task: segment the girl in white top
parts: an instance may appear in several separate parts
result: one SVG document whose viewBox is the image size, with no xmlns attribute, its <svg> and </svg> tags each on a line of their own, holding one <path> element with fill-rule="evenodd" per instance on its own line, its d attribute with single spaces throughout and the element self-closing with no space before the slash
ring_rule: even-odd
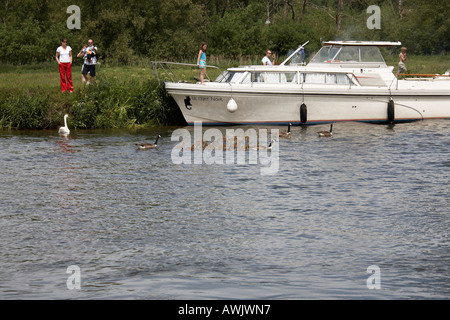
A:
<svg viewBox="0 0 450 320">
<path fill-rule="evenodd" d="M 71 70 L 72 58 L 72 51 L 71 47 L 67 45 L 67 39 L 63 38 L 61 41 L 61 46 L 57 48 L 56 53 L 56 60 L 59 65 L 60 76 L 61 86 L 61 92 L 68 90 L 71 92 L 74 90 L 72 82 Z"/>
</svg>

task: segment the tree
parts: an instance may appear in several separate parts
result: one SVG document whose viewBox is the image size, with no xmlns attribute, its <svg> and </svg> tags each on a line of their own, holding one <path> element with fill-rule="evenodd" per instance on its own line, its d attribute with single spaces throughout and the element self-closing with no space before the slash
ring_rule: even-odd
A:
<svg viewBox="0 0 450 320">
<path fill-rule="evenodd" d="M 93 38 L 100 49 L 102 58 L 123 63 L 130 63 L 140 57 L 178 59 L 195 56 L 201 41 L 208 41 L 210 53 L 231 57 L 260 54 L 267 47 L 284 52 L 303 41 L 310 40 L 309 48 L 320 46 L 319 39 L 351 38 L 365 40 L 384 40 L 395 39 L 401 41 L 415 54 L 447 53 L 450 49 L 450 1 L 432 0 L 381 0 L 375 1 L 380 6 L 382 15 L 382 29 L 369 31 L 366 26 L 367 15 L 366 8 L 375 2 L 371 0 L 179 0 L 153 0 L 149 1 L 135 0 L 77 0 L 76 4 L 81 8 L 81 30 L 69 30 L 66 26 L 67 15 L 66 8 L 74 2 L 67 0 L 0 0 L 0 63 L 18 63 L 40 62 L 54 59 L 54 53 L 61 37 L 67 37 L 72 48 L 81 48 L 88 38 Z"/>
<path fill-rule="evenodd" d="M 308 0 L 303 0 L 301 10 L 299 16 L 297 20 L 297 23 L 301 23 L 305 14 L 306 10 L 306 6 L 308 2 Z"/>
<path fill-rule="evenodd" d="M 342 17 L 344 12 L 343 0 L 337 0 L 336 18 L 336 27 L 338 32 L 341 28 L 342 21 Z"/>
</svg>

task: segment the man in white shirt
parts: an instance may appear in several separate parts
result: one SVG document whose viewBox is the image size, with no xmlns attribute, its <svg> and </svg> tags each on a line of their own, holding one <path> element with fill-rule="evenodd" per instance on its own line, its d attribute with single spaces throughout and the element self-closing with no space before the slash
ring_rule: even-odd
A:
<svg viewBox="0 0 450 320">
<path fill-rule="evenodd" d="M 266 54 L 261 61 L 262 61 L 263 65 L 268 66 L 270 66 L 274 64 L 275 62 L 275 54 L 272 55 L 272 54 L 271 50 L 266 50 Z M 270 59 L 271 55 L 272 57 L 272 62 Z"/>
<path fill-rule="evenodd" d="M 88 44 L 84 46 L 78 54 L 77 57 L 83 57 L 84 62 L 82 69 L 82 79 L 83 85 L 91 83 L 88 81 L 87 73 L 91 74 L 90 75 L 90 81 L 94 81 L 96 76 L 96 72 L 95 67 L 97 63 L 98 48 L 93 44 L 93 40 L 89 38 Z"/>
</svg>

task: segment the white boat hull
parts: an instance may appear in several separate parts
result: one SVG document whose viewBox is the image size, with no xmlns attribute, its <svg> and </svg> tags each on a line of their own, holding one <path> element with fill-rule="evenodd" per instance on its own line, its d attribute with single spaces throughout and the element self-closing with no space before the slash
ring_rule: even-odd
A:
<svg viewBox="0 0 450 320">
<path fill-rule="evenodd" d="M 441 92 L 410 92 L 410 90 L 397 90 L 389 92 L 387 88 L 368 89 L 359 87 L 335 86 L 324 93 L 323 88 L 302 87 L 288 89 L 275 87 L 270 90 L 257 90 L 256 86 L 245 88 L 245 86 L 233 87 L 233 92 L 222 85 L 212 83 L 209 87 L 192 84 L 185 84 L 167 83 L 166 88 L 175 100 L 180 108 L 186 121 L 190 125 L 197 121 L 212 125 L 249 124 L 302 124 L 302 118 L 299 108 L 303 103 L 306 107 L 306 120 L 303 124 L 313 124 L 342 121 L 385 122 L 400 122 L 439 118 L 450 119 L 450 91 L 446 95 Z M 394 104 L 394 120 L 388 118 L 388 103 L 392 97 Z M 227 104 L 232 97 L 235 101 L 238 107 L 235 112 L 230 112 L 227 108 Z"/>
</svg>

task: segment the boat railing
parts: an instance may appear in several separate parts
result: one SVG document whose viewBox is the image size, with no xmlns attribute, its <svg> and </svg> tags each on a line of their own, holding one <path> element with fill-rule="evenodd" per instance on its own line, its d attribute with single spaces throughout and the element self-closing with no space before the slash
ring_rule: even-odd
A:
<svg viewBox="0 0 450 320">
<path fill-rule="evenodd" d="M 411 81 L 432 81 L 437 79 L 441 79 L 446 81 L 450 81 L 450 75 L 446 73 L 447 74 L 416 74 L 400 73 L 396 73 L 394 79 L 396 79 L 396 90 L 398 90 L 399 80 L 404 79 L 402 80 Z"/>
<path fill-rule="evenodd" d="M 161 84 L 161 79 L 160 74 L 158 70 L 159 68 L 164 71 L 164 75 L 168 77 L 171 82 L 188 82 L 180 78 L 172 69 L 175 68 L 172 66 L 183 66 L 194 67 L 198 68 L 199 66 L 197 64 L 187 63 L 183 63 L 163 61 L 152 61 L 153 75 L 157 76 L 158 83 Z M 223 72 L 216 66 L 209 65 L 205 65 L 205 68 L 216 69 L 219 71 L 219 74 Z M 205 74 L 207 79 L 210 81 L 212 80 L 209 77 L 207 71 Z"/>
<path fill-rule="evenodd" d="M 298 47 L 291 55 L 280 64 L 281 66 L 285 65 L 288 61 L 298 53 L 302 55 L 302 64 L 304 63 L 305 57 L 304 47 L 310 42 L 308 41 Z"/>
<path fill-rule="evenodd" d="M 397 76 L 415 77 L 430 77 L 435 78 L 446 77 L 450 77 L 450 75 L 446 74 L 414 74 L 402 73 L 398 73 Z"/>
</svg>

